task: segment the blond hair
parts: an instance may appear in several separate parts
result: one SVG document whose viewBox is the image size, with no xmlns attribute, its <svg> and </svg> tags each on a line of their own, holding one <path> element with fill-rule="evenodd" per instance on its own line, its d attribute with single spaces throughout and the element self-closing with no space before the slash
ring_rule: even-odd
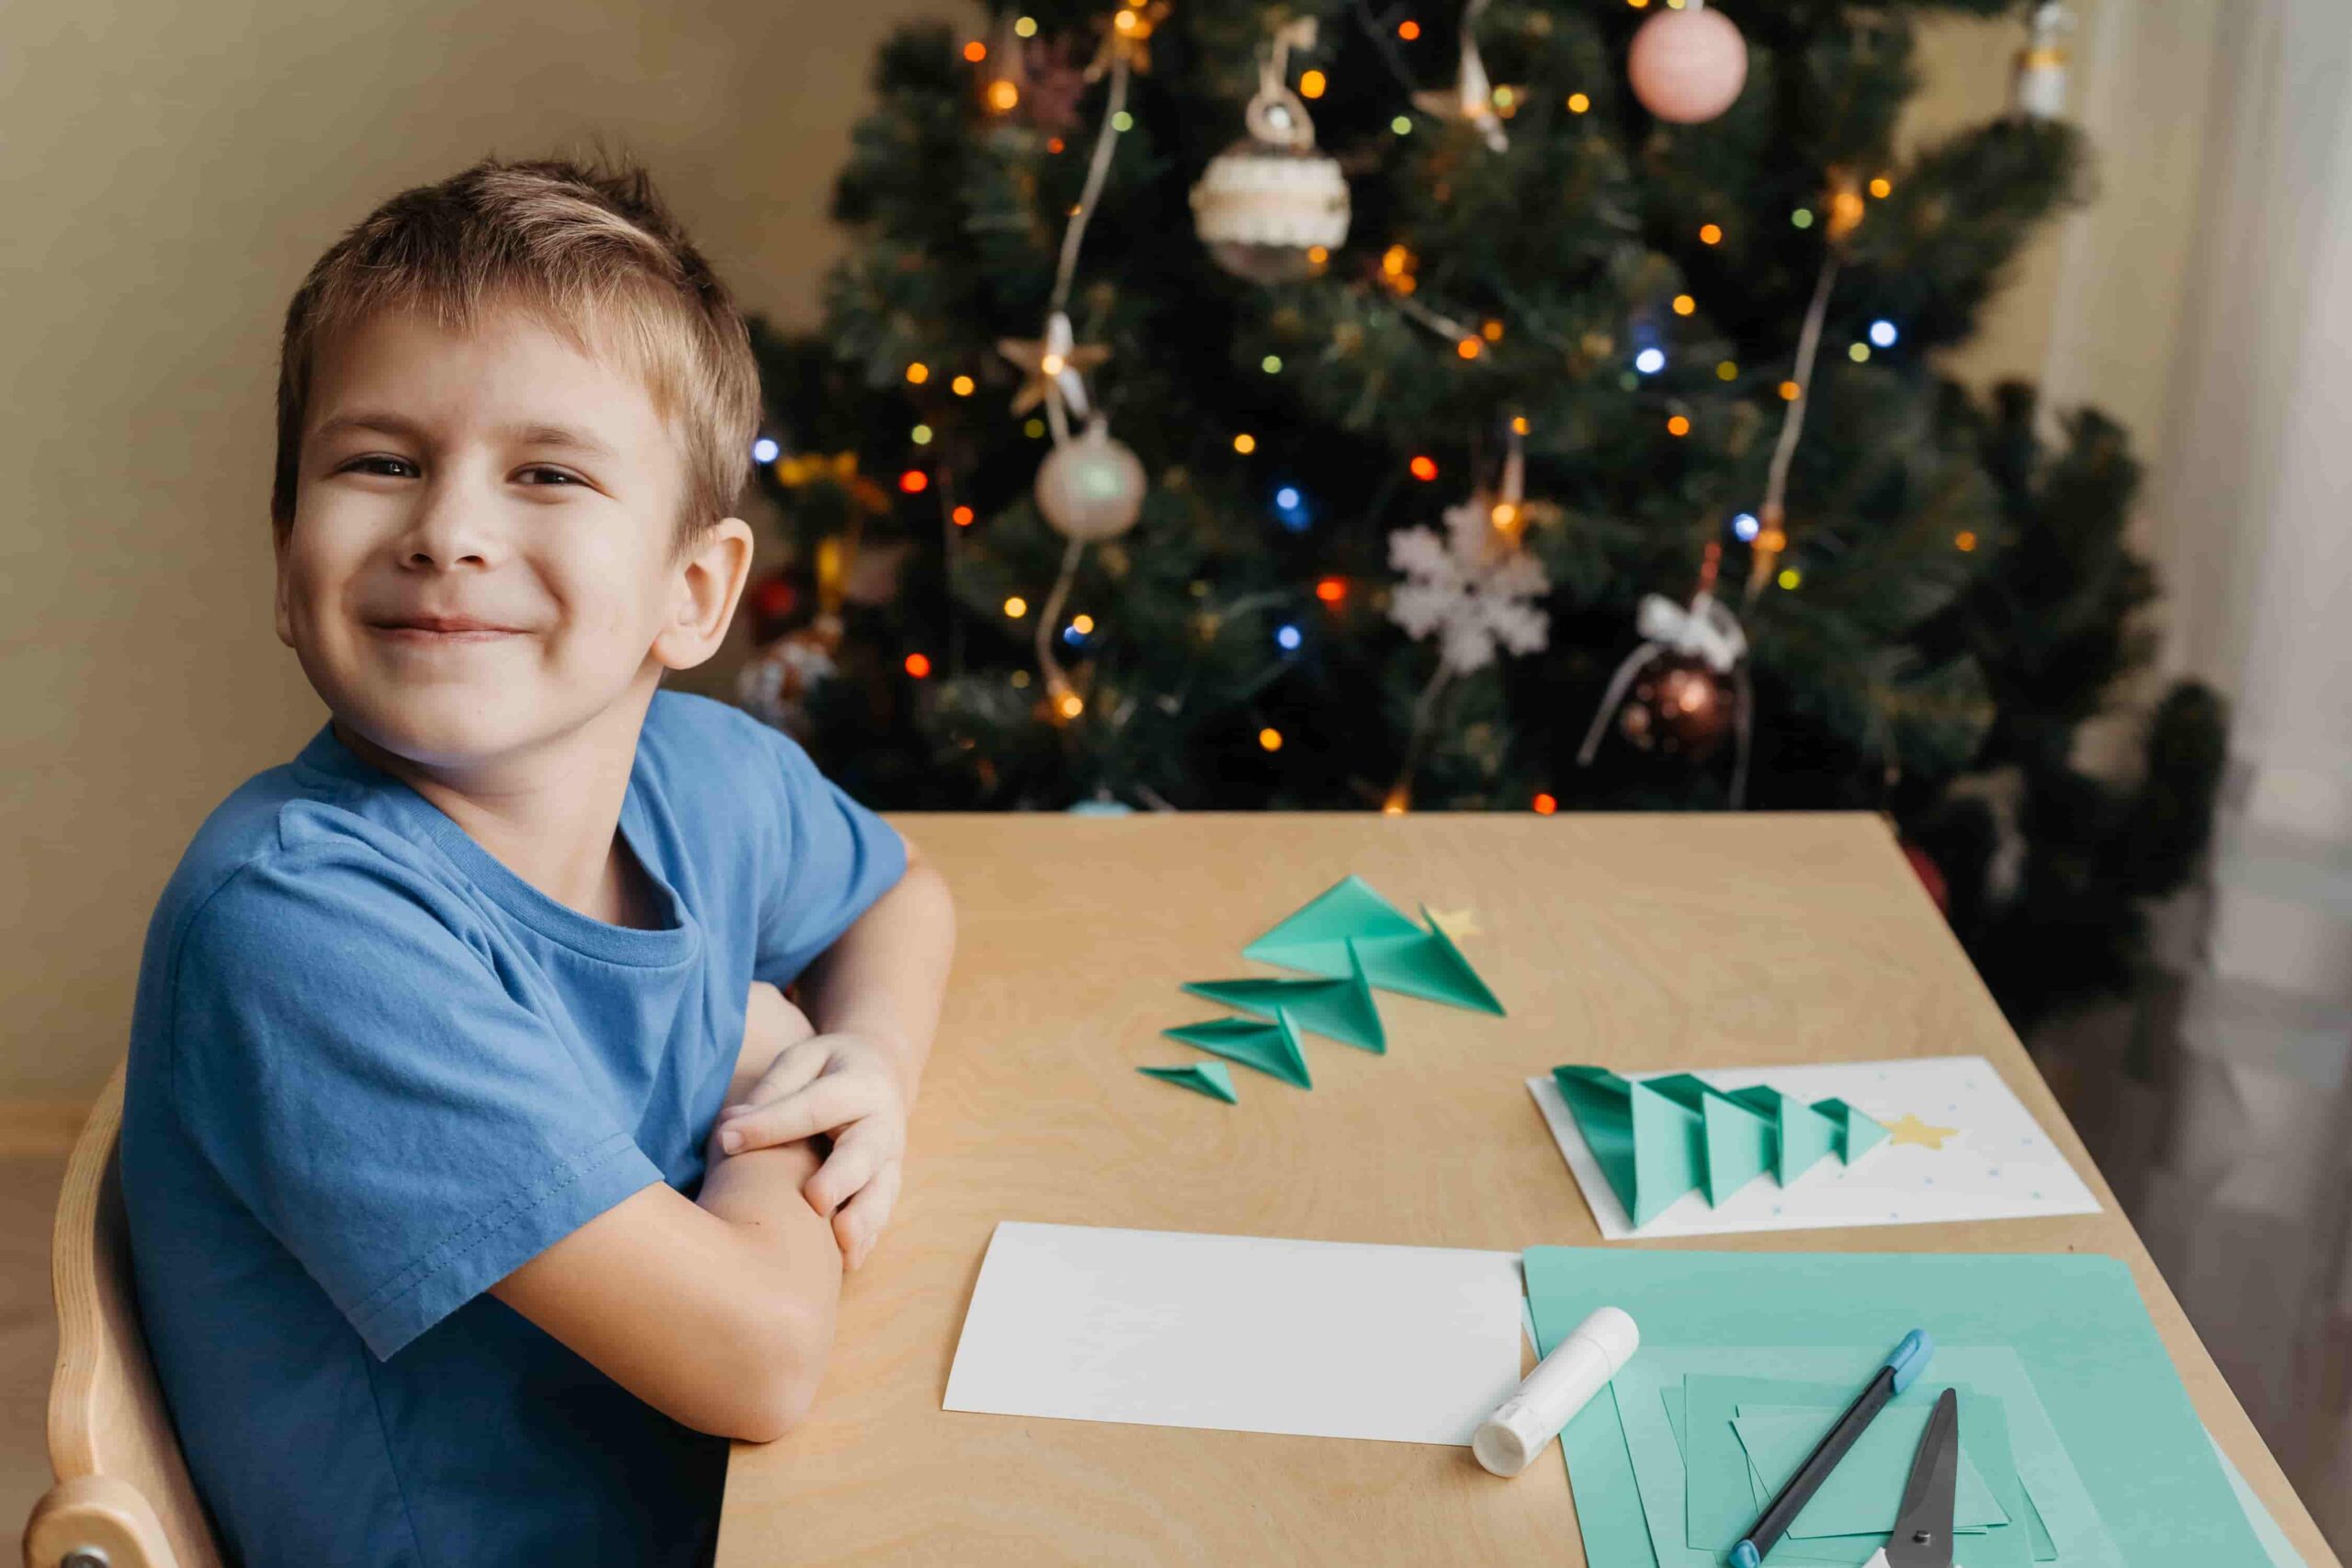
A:
<svg viewBox="0 0 2352 1568">
<path fill-rule="evenodd" d="M 651 187 L 650 175 L 625 157 L 587 166 L 568 159 L 483 160 L 448 179 L 396 194 L 344 234 L 314 265 L 288 305 L 282 341 L 272 519 L 281 538 L 294 521 L 302 443 L 317 351 L 325 337 L 385 310 L 418 311 L 448 330 L 469 331 L 490 308 L 520 308 L 585 355 L 612 354 L 639 376 L 681 449 L 686 489 L 674 526 L 673 558 L 682 559 L 708 525 L 735 512 L 746 479 L 761 411 L 758 372 L 743 321 L 730 297 Z"/>
</svg>

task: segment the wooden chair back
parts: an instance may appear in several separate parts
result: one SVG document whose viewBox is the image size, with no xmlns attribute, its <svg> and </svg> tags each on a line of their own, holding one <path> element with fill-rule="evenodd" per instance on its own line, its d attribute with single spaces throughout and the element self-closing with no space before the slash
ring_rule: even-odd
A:
<svg viewBox="0 0 2352 1568">
<path fill-rule="evenodd" d="M 52 1276 L 59 1323 L 59 1350 L 48 1408 L 47 1438 L 55 1483 L 35 1506 L 25 1529 L 25 1568 L 221 1568 L 222 1558 L 187 1468 L 151 1363 L 132 1282 L 117 1156 L 127 1061 L 112 1073 L 71 1152 L 52 1236 Z"/>
</svg>

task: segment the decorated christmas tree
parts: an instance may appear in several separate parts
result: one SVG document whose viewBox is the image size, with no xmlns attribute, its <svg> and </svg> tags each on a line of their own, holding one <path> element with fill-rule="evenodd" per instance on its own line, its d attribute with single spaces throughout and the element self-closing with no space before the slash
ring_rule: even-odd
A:
<svg viewBox="0 0 2352 1568">
<path fill-rule="evenodd" d="M 2217 704 L 2193 689 L 2165 702 L 2144 779 L 2104 784 L 2074 767 L 2073 738 L 2148 653 L 2136 618 L 2155 589 L 2123 530 L 2137 470 L 2111 423 L 2077 410 L 2054 444 L 2038 437 L 2030 388 L 1975 396 L 1937 369 L 1936 352 L 1963 340 L 2032 229 L 2083 195 L 2088 154 L 2059 110 L 2058 6 L 2021 14 L 2018 93 L 1973 128 L 1898 157 L 1895 120 L 1917 81 L 1912 27 L 1925 12 L 2005 13 L 2008 0 L 1780 5 L 1656 0 L 1249 6 L 1216 0 L 1038 1 L 966 31 L 917 23 L 885 43 L 832 213 L 854 235 L 814 333 L 754 327 L 770 406 L 757 471 L 786 522 L 782 565 L 746 595 L 760 648 L 740 692 L 860 796 L 886 808 L 1864 808 L 1886 810 L 2018 1021 L 2129 974 L 2142 899 L 2178 883 L 2203 840 L 2222 740 Z"/>
</svg>

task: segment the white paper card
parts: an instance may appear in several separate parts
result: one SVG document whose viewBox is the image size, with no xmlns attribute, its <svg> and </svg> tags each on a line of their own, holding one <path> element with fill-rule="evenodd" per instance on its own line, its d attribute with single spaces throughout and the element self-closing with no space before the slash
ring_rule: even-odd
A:
<svg viewBox="0 0 2352 1568">
<path fill-rule="evenodd" d="M 1843 1100 L 1894 1130 L 1894 1135 L 1849 1167 L 1832 1154 L 1784 1189 L 1769 1171 L 1713 1208 L 1697 1192 L 1686 1195 L 1636 1231 L 1586 1143 L 1551 1075 L 1526 1080 L 1606 1240 L 2098 1213 L 2099 1203 L 1988 1061 L 1979 1055 L 1697 1071 L 1692 1075 L 1725 1091 L 1764 1083 L 1808 1104 L 1831 1097 Z M 1624 1074 L 1630 1080 L 1668 1075 Z"/>
<path fill-rule="evenodd" d="M 1467 1445 L 1478 1424 L 1512 1393 L 1521 1378 L 1521 1275 L 1516 1252 L 1370 1245 L 1008 1222 L 996 1225 L 966 1317 L 942 1406 L 946 1410 L 1297 1435 Z"/>
</svg>

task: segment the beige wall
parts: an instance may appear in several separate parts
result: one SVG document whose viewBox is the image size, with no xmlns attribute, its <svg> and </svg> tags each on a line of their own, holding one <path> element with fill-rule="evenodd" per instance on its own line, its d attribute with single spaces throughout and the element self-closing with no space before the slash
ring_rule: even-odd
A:
<svg viewBox="0 0 2352 1568">
<path fill-rule="evenodd" d="M 0 236 L 0 458 L 16 491 L 0 528 L 6 635 L 0 660 L 0 877 L 10 892 L 0 912 L 0 1100 L 71 1100 L 90 1092 L 122 1052 L 144 926 L 157 892 L 201 818 L 245 776 L 290 756 L 325 715 L 271 628 L 266 507 L 278 315 L 318 250 L 390 190 L 449 174 L 485 152 L 529 155 L 602 128 L 644 155 L 704 247 L 752 308 L 807 320 L 820 273 L 839 248 L 822 216 L 876 40 L 902 15 L 965 15 L 951 0 L 795 7 L 595 0 L 568 6 L 125 5 L 98 0 L 13 0 L 0 14 L 0 175 L 10 220 Z M 2014 24 L 1939 27 L 1927 54 L 1930 85 L 1909 122 L 1919 132 L 1983 117 L 2005 102 Z M 2043 373 L 2066 259 L 2049 244 L 2037 251 L 1964 368 Z M 2162 355 L 2137 310 L 2094 288 L 2082 322 L 2101 367 L 2087 390 L 2143 430 L 2156 428 L 2137 367 Z M 2143 176 L 2110 149 L 2110 186 Z"/>
</svg>

